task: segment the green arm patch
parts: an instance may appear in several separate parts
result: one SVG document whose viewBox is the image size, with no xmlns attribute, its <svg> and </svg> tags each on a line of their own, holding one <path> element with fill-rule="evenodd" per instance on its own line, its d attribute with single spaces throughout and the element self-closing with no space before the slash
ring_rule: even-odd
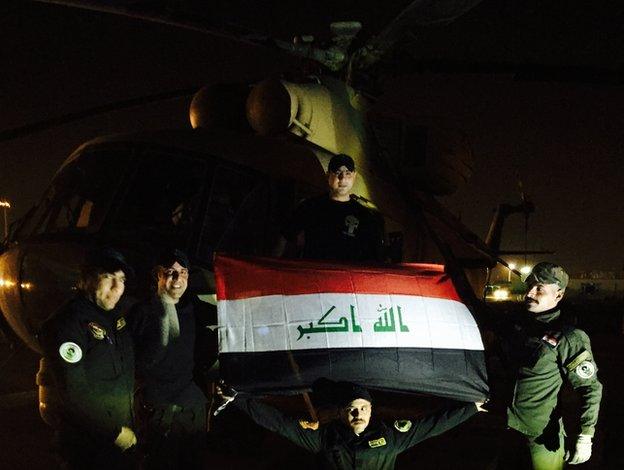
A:
<svg viewBox="0 0 624 470">
<path fill-rule="evenodd" d="M 592 360 L 591 355 L 586 349 L 583 349 L 573 360 L 566 365 L 566 368 L 570 371 L 572 371 L 584 361 L 590 361 Z"/>
</svg>

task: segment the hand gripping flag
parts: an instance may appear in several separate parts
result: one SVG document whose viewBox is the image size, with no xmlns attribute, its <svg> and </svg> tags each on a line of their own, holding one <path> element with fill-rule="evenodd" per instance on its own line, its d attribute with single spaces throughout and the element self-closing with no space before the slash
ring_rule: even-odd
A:
<svg viewBox="0 0 624 470">
<path fill-rule="evenodd" d="M 215 273 L 217 286 L 220 369 L 222 378 L 233 387 L 248 392 L 290 392 L 305 389 L 318 377 L 356 382 L 375 388 L 393 391 L 418 392 L 464 401 L 481 401 L 488 393 L 483 343 L 474 318 L 460 299 L 443 266 L 430 264 L 407 264 L 378 267 L 353 266 L 333 263 L 260 258 L 243 258 L 218 255 L 215 262 Z"/>
</svg>

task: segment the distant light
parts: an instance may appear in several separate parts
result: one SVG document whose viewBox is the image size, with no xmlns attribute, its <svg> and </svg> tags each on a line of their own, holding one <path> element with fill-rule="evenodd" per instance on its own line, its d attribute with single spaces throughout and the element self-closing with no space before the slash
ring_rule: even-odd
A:
<svg viewBox="0 0 624 470">
<path fill-rule="evenodd" d="M 20 284 L 21 288 L 25 290 L 31 290 L 33 288 L 33 284 L 29 282 L 25 282 Z"/>
<path fill-rule="evenodd" d="M 512 270 L 516 269 L 516 264 L 512 262 L 508 263 L 508 266 L 510 270 Z"/>
<path fill-rule="evenodd" d="M 501 301 L 508 300 L 509 298 L 510 293 L 508 289 L 500 288 L 494 291 L 492 295 L 493 295 L 493 299 L 496 301 Z"/>
<path fill-rule="evenodd" d="M 527 265 L 528 266 L 525 266 L 521 267 L 520 272 L 523 274 L 527 275 L 531 273 L 532 267 Z"/>
<path fill-rule="evenodd" d="M 1 200 L 0 203 L 0 207 L 11 208 L 11 206 L 9 202 L 5 200 Z"/>
</svg>

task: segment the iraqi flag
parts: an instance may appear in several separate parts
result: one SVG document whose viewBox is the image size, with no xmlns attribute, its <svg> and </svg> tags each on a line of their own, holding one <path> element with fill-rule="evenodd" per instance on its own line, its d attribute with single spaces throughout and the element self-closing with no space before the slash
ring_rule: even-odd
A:
<svg viewBox="0 0 624 470">
<path fill-rule="evenodd" d="M 356 382 L 374 388 L 395 391 L 424 393 L 464 401 L 481 401 L 488 393 L 483 343 L 475 320 L 458 295 L 443 266 L 431 264 L 406 264 L 383 267 L 352 266 L 333 263 L 275 259 L 230 257 L 218 255 L 214 264 L 217 288 L 220 365 L 222 379 L 235 388 L 249 392 L 291 392 L 308 388 L 319 377 Z"/>
</svg>

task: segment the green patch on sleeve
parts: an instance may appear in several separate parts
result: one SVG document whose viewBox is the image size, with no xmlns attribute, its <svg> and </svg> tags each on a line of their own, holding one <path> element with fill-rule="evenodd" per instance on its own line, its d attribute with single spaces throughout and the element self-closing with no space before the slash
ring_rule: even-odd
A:
<svg viewBox="0 0 624 470">
<path fill-rule="evenodd" d="M 565 367 L 570 371 L 571 371 L 575 370 L 577 366 L 581 364 L 584 361 L 590 361 L 592 360 L 591 355 L 586 349 L 583 349 L 580 353 L 575 356 Z"/>
</svg>

